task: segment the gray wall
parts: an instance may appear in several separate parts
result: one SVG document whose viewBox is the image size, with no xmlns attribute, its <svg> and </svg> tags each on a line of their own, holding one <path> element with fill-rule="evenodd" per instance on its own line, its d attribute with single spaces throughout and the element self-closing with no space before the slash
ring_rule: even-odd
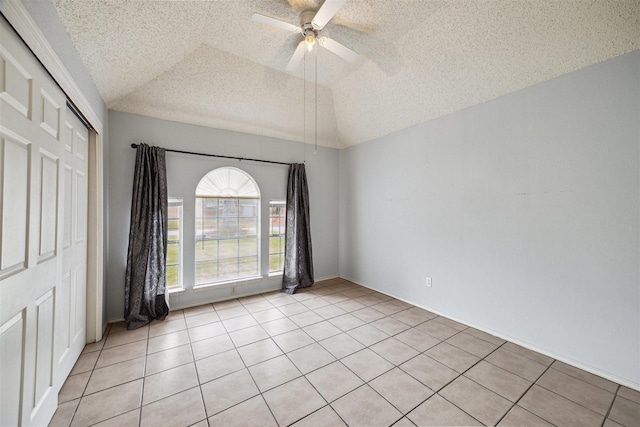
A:
<svg viewBox="0 0 640 427">
<path fill-rule="evenodd" d="M 130 144 L 143 142 L 151 145 L 188 151 L 298 163 L 305 161 L 310 195 L 310 209 L 315 275 L 316 279 L 338 276 L 338 150 L 320 146 L 316 155 L 312 146 L 288 141 L 173 122 L 120 112 L 109 111 L 110 136 L 109 153 L 109 246 L 107 270 L 107 298 L 108 316 L 110 320 L 122 318 L 124 310 L 124 285 L 135 153 Z M 223 166 L 237 167 L 250 174 L 256 181 L 261 191 L 262 267 L 263 280 L 237 286 L 234 294 L 230 286 L 196 291 L 188 290 L 181 294 L 171 294 L 171 307 L 181 307 L 279 288 L 281 283 L 281 277 L 268 278 L 268 239 L 264 238 L 268 232 L 268 201 L 286 199 L 287 166 L 168 153 L 167 158 L 167 175 L 169 197 L 183 197 L 184 235 L 184 286 L 191 289 L 194 282 L 194 250 L 195 244 L 194 227 L 195 189 L 200 179 L 211 170 Z"/>
<path fill-rule="evenodd" d="M 384 292 L 577 363 L 600 370 L 640 386 L 639 184 L 640 106 L 640 50 L 451 115 L 340 151 L 340 275 Z M 425 276 L 433 277 L 433 288 L 426 288 Z"/>
</svg>

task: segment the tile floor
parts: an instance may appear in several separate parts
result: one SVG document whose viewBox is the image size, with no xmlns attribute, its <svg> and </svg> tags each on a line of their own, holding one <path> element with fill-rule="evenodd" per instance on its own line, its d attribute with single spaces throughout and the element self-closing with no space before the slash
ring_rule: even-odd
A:
<svg viewBox="0 0 640 427">
<path fill-rule="evenodd" d="M 87 345 L 59 394 L 59 405 L 50 426 L 286 426 L 385 426 L 440 425 L 633 426 L 640 426 L 640 393 L 485 333 L 341 279 L 331 279 L 289 296 L 276 292 L 175 311 L 164 321 L 133 331 L 126 331 L 123 323 L 111 325 L 104 341 Z"/>
</svg>

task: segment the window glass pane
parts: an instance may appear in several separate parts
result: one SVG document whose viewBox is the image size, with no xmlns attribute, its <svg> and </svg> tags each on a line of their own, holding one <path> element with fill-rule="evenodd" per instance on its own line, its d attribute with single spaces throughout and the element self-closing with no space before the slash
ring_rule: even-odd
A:
<svg viewBox="0 0 640 427">
<path fill-rule="evenodd" d="M 171 287 L 178 286 L 178 267 L 177 265 L 173 265 L 171 266 L 167 265 L 166 270 L 166 283 L 167 287 Z"/>
<path fill-rule="evenodd" d="M 247 238 L 239 240 L 239 256 L 242 257 L 253 256 L 257 256 L 258 252 L 258 240 L 255 238 Z"/>
<path fill-rule="evenodd" d="M 219 278 L 222 280 L 235 278 L 239 277 L 238 258 L 231 259 L 221 259 L 219 265 Z"/>
<path fill-rule="evenodd" d="M 238 239 L 231 239 L 229 240 L 219 240 L 219 257 L 222 261 L 222 259 L 238 258 Z"/>
<path fill-rule="evenodd" d="M 218 276 L 217 272 L 218 270 L 218 266 L 217 262 L 196 262 L 196 283 L 206 283 L 217 280 Z"/>
<path fill-rule="evenodd" d="M 272 201 L 270 204 L 269 237 L 269 269 L 270 273 L 282 272 L 283 268 L 285 232 L 285 201 Z"/>
<path fill-rule="evenodd" d="M 241 276 L 245 276 L 257 274 L 258 270 L 258 260 L 257 255 L 253 257 L 244 257 L 239 259 L 239 269 Z"/>
<path fill-rule="evenodd" d="M 196 242 L 195 252 L 196 258 L 196 262 L 201 261 L 207 261 L 216 260 L 218 257 L 218 241 L 214 240 L 200 240 Z"/>
</svg>

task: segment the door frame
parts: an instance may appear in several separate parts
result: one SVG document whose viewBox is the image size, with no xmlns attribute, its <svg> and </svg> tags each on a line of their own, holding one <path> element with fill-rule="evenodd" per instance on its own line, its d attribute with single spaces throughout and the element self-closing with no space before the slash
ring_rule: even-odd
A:
<svg viewBox="0 0 640 427">
<path fill-rule="evenodd" d="M 89 189 L 88 211 L 87 270 L 86 333 L 87 343 L 101 340 L 106 324 L 104 320 L 104 231 L 105 227 L 104 218 L 104 129 L 102 121 L 58 56 L 53 48 L 20 0 L 1 0 L 0 11 L 6 19 L 45 68 L 80 113 L 91 126 L 89 133 L 89 160 L 88 169 Z"/>
</svg>

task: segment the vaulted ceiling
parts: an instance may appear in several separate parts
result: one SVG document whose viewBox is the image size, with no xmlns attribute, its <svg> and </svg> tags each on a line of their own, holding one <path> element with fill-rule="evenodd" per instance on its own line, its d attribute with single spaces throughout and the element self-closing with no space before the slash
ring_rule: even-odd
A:
<svg viewBox="0 0 640 427">
<path fill-rule="evenodd" d="M 251 15 L 256 12 L 298 25 L 301 11 L 320 8 L 324 0 L 217 0 L 213 1 L 123 0 L 53 0 L 63 23 L 109 109 L 218 128 L 312 143 L 317 135 L 319 145 L 346 148 L 431 119 L 436 118 L 640 48 L 640 0 L 348 0 L 321 32 L 360 54 L 356 63 L 350 63 L 321 47 L 310 54 L 295 72 L 286 72 L 286 66 L 302 36 L 251 21 Z"/>
</svg>

